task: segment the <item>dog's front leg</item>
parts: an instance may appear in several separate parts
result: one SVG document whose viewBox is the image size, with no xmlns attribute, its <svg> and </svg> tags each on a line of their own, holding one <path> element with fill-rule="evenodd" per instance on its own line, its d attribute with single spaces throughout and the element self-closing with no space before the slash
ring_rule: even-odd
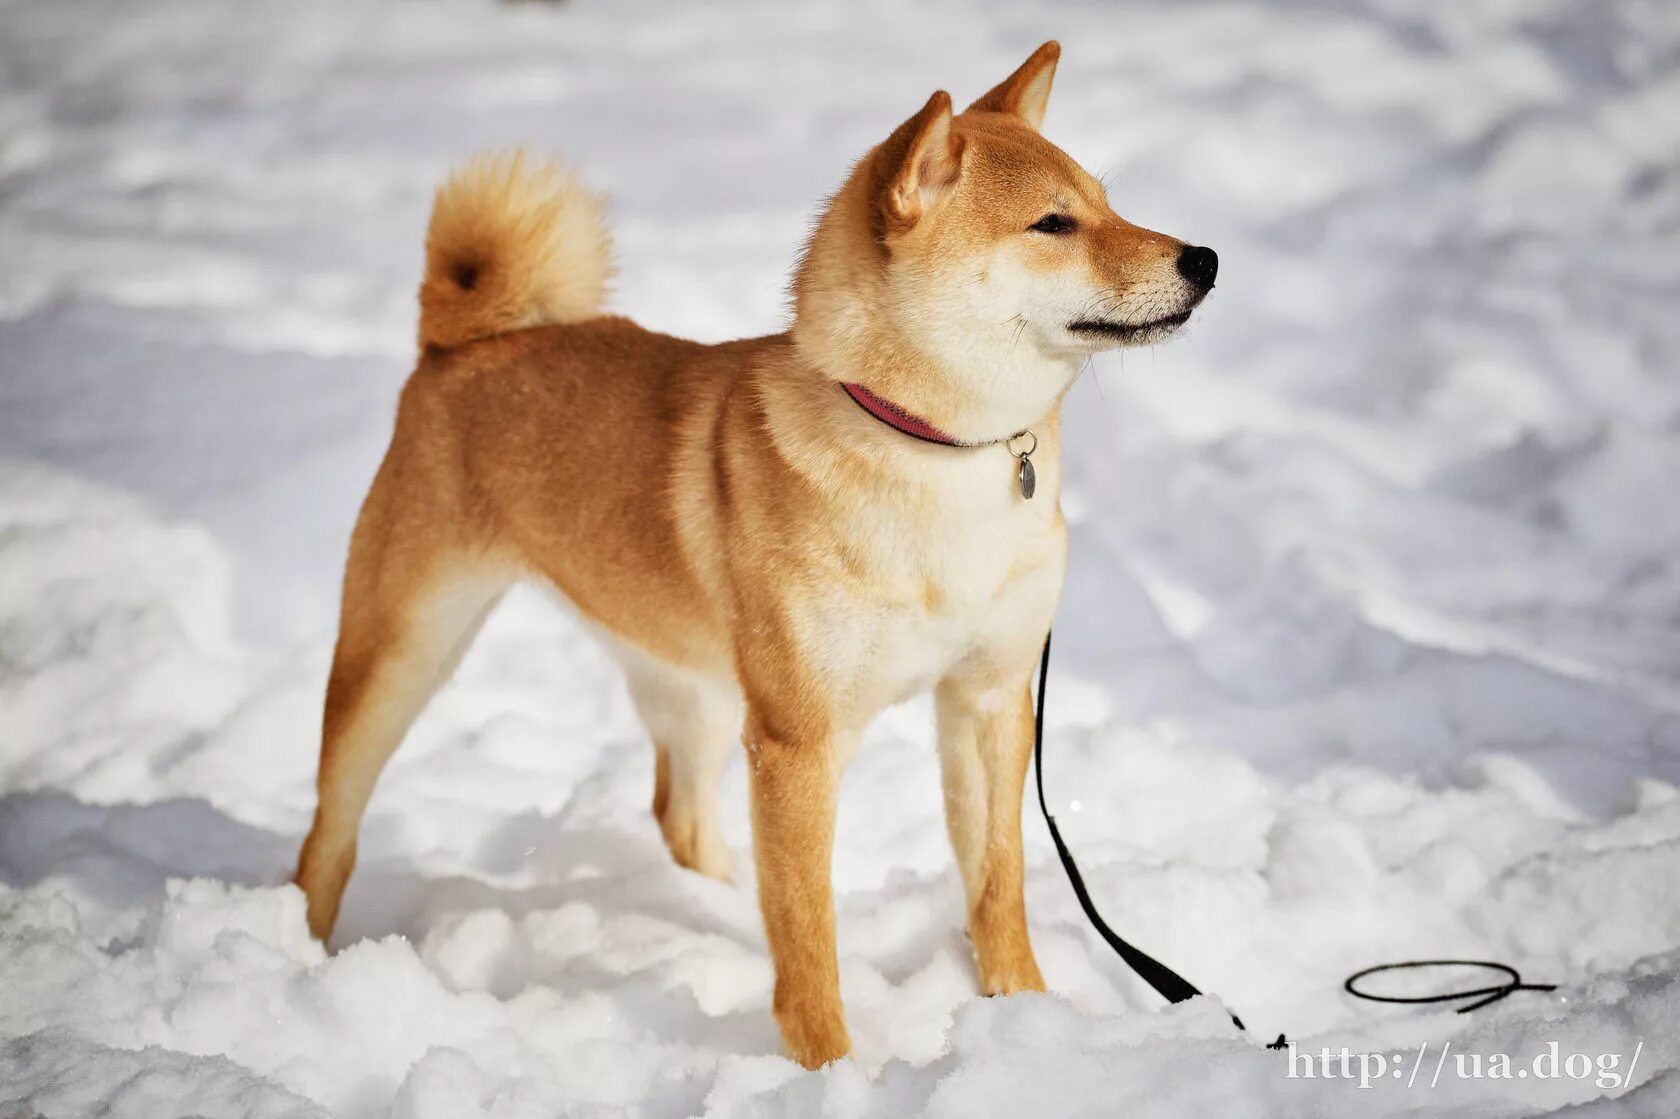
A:
<svg viewBox="0 0 1680 1119">
<path fill-rule="evenodd" d="M 849 1055 L 851 1046 L 840 999 L 831 864 L 836 788 L 841 755 L 829 733 L 783 729 L 788 726 L 754 708 L 749 713 L 745 738 L 749 757 L 754 849 L 760 902 L 775 972 L 773 1010 L 790 1057 L 810 1069 Z"/>
<path fill-rule="evenodd" d="M 1032 746 L 1033 719 L 1028 675 L 1013 675 L 1001 680 L 985 675 L 958 675 L 942 680 L 936 691 L 939 741 L 948 828 L 966 891 L 969 932 L 977 963 L 981 988 L 988 996 L 1046 989 L 1030 943 L 1025 912 L 1020 818 L 1023 788 Z"/>
</svg>

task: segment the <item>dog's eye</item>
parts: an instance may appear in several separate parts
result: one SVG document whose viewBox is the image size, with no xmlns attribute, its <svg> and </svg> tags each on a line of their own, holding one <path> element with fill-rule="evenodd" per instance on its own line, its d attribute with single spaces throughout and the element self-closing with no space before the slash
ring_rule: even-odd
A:
<svg viewBox="0 0 1680 1119">
<path fill-rule="evenodd" d="M 1030 231 L 1052 234 L 1063 234 L 1072 232 L 1076 227 L 1076 223 L 1072 218 L 1062 214 L 1051 213 L 1044 216 L 1029 227 Z"/>
</svg>

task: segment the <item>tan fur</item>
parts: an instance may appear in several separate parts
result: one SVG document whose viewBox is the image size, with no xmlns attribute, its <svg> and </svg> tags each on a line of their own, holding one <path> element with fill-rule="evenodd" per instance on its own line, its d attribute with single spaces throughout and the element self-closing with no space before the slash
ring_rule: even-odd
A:
<svg viewBox="0 0 1680 1119">
<path fill-rule="evenodd" d="M 823 216 L 795 276 L 795 320 L 789 333 L 708 346 L 647 331 L 620 317 L 584 318 L 604 284 L 606 248 L 593 205 L 568 178 L 534 179 L 519 160 L 476 164 L 441 190 L 429 240 L 420 361 L 402 396 L 391 446 L 360 514 L 346 570 L 341 625 L 324 713 L 318 810 L 297 870 L 315 935 L 329 934 L 354 860 L 357 827 L 380 769 L 506 586 L 524 576 L 548 581 L 571 602 L 620 661 L 655 748 L 654 816 L 678 863 L 722 878 L 729 870 L 714 803 L 718 774 L 736 739 L 747 747 L 759 895 L 776 976 L 772 1007 L 791 1056 L 810 1067 L 847 1055 L 829 874 L 838 776 L 868 721 L 886 704 L 935 688 L 948 823 L 965 889 L 981 988 L 991 995 L 1044 988 L 1026 931 L 1019 810 L 1031 739 L 1029 680 L 1061 587 L 1066 541 L 1059 505 L 1059 403 L 1086 356 L 1119 343 L 1070 326 L 1094 315 L 1147 341 L 1171 330 L 1149 317 L 1186 312 L 1200 299 L 1172 269 L 1179 242 L 1125 223 L 1110 211 L 1100 185 L 1036 132 L 1058 51 L 1049 43 L 1002 85 L 958 117 L 942 92 L 859 163 Z M 949 448 L 914 441 L 862 412 L 836 385 L 857 380 L 964 440 L 995 439 L 1029 426 L 1037 437 L 1038 496 L 1023 501 L 1005 447 Z M 1079 220 L 1078 232 L 1054 237 L 1028 229 L 1049 208 Z M 465 286 L 454 269 L 465 260 L 482 268 Z M 606 465 L 578 485 L 577 463 Z"/>
<path fill-rule="evenodd" d="M 1045 114 L 1060 53 L 1060 45 L 1052 40 L 1044 44 L 1020 67 L 1006 79 L 972 104 L 968 110 L 1017 116 L 1035 131 L 1040 128 Z"/>
<path fill-rule="evenodd" d="M 577 321 L 599 312 L 611 273 L 609 244 L 601 202 L 585 190 L 570 171 L 555 163 L 531 163 L 523 152 L 481 155 L 451 175 L 437 193 L 426 241 L 426 273 L 420 291 L 420 346 L 449 348 L 523 327 Z"/>
</svg>

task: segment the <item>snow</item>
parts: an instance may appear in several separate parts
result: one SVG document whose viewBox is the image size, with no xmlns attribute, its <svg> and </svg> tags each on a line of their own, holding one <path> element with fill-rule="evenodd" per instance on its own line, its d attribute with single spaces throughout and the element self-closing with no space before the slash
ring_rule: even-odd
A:
<svg viewBox="0 0 1680 1119">
<path fill-rule="evenodd" d="M 1673 480 L 1680 475 L 1680 15 L 1666 2 L 1280 5 L 1228 1 L 1024 6 L 619 2 L 246 5 L 10 0 L 0 5 L 0 794 L 0 1113 L 43 1116 L 1058 1115 L 1670 1116 L 1680 1112 L 1680 581 Z M 1165 1008 L 1088 929 L 1036 816 L 1026 817 L 1029 918 L 1052 995 L 977 999 L 941 813 L 926 701 L 884 712 L 845 778 L 836 856 L 842 984 L 858 1060 L 809 1074 L 779 1056 L 738 761 L 722 790 L 738 882 L 720 885 L 672 866 L 648 812 L 652 759 L 612 665 L 540 591 L 512 596 L 394 760 L 373 802 L 332 955 L 308 939 L 289 872 L 311 808 L 314 752 L 343 546 L 410 358 L 421 230 L 432 184 L 468 150 L 515 141 L 564 153 L 611 196 L 622 273 L 615 305 L 654 327 L 713 340 L 776 329 L 787 270 L 813 208 L 855 157 L 941 86 L 976 96 L 1051 34 L 1066 47 L 1046 130 L 1107 182 L 1122 214 L 1219 249 L 1222 284 L 1183 342 L 1099 361 L 1068 405 L 1070 569 L 1051 684 L 1047 784 L 1058 819 L 1109 919 L 1243 1015 L 1257 1036 L 1410 1061 L 1420 1046 L 1529 1061 L 1547 1048 L 1618 1062 L 1610 1075 L 1422 1080 L 1291 1077 L 1290 1058 L 1237 1034 L 1214 998 Z M 1522 992 L 1474 1014 L 1352 1001 L 1340 980 L 1370 963 L 1434 955 L 1503 958 L 1558 992 Z"/>
</svg>

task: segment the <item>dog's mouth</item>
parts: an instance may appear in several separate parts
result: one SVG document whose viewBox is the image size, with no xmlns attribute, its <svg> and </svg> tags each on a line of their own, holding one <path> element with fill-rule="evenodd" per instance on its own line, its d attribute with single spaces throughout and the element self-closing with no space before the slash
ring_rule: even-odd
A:
<svg viewBox="0 0 1680 1119">
<path fill-rule="evenodd" d="M 1121 343 L 1151 340 L 1164 336 L 1183 324 L 1190 318 L 1192 308 L 1182 312 L 1146 322 L 1133 324 L 1112 322 L 1103 320 L 1081 320 L 1068 324 L 1068 330 L 1075 334 L 1107 338 Z"/>
</svg>

